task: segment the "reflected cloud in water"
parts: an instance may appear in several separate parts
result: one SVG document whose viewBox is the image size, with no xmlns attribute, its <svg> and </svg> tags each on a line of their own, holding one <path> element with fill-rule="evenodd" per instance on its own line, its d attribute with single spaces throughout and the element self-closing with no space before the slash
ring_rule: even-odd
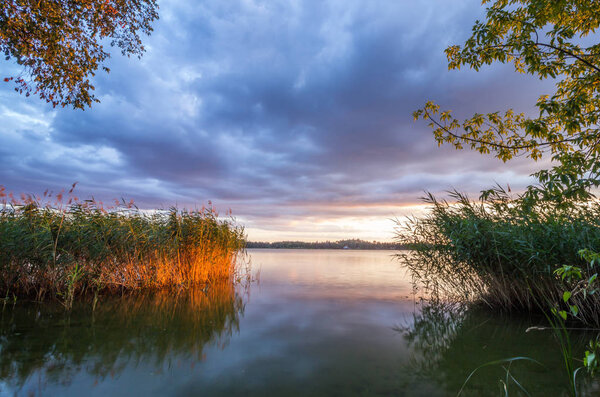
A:
<svg viewBox="0 0 600 397">
<path fill-rule="evenodd" d="M 163 292 L 102 299 L 93 313 L 90 302 L 80 304 L 67 316 L 61 306 L 18 303 L 14 308 L 6 306 L 0 321 L 0 394 L 78 396 L 84 393 L 89 396 L 185 396 L 190 395 L 229 396 L 454 396 L 470 372 L 484 362 L 517 355 L 528 355 L 544 363 L 544 367 L 515 363 L 510 372 L 525 384 L 533 395 L 551 395 L 565 384 L 558 351 L 550 333 L 525 333 L 525 329 L 537 321 L 451 307 L 422 306 L 414 301 L 410 279 L 390 251 L 312 250 L 249 250 L 254 272 L 260 271 L 260 281 L 247 288 L 225 284 L 179 293 Z M 503 369 L 489 368 L 473 377 L 466 391 L 471 395 L 496 396 Z"/>
</svg>

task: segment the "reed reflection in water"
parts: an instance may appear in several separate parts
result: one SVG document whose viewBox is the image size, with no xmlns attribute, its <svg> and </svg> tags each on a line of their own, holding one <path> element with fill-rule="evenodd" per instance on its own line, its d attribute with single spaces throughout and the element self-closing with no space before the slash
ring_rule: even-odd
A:
<svg viewBox="0 0 600 397">
<path fill-rule="evenodd" d="M 569 396 L 567 373 L 553 331 L 547 328 L 544 316 L 525 316 L 512 313 L 497 313 L 482 307 L 469 307 L 464 304 L 435 301 L 422 303 L 408 325 L 396 327 L 404 336 L 410 348 L 410 358 L 405 370 L 421 381 L 437 383 L 439 390 L 446 390 L 447 395 L 455 395 L 464 386 L 461 397 L 475 396 L 525 395 L 538 396 Z M 583 372 L 578 376 L 580 397 L 600 395 L 599 383 L 585 376 Z M 575 354 L 582 358 L 587 344 L 594 333 L 586 332 L 571 332 L 571 341 Z M 491 365 L 485 363 L 524 356 L 528 358 Z M 475 370 L 473 376 L 465 383 L 468 377 Z M 527 331 L 532 326 L 537 329 Z"/>
<path fill-rule="evenodd" d="M 544 325 L 544 318 L 532 318 L 444 306 L 422 306 L 412 293 L 410 276 L 393 257 L 394 252 L 339 250 L 250 250 L 254 272 L 260 268 L 260 283 L 236 290 L 231 284 L 215 285 L 208 289 L 183 292 L 178 295 L 168 292 L 101 300 L 93 314 L 90 302 L 79 304 L 68 317 L 60 305 L 17 304 L 14 308 L 7 306 L 0 316 L 0 395 L 97 396 L 385 396 L 438 397 L 455 396 L 470 372 L 485 362 L 516 356 L 528 356 L 540 361 L 544 366 L 514 363 L 509 371 L 534 396 L 560 396 L 567 384 L 560 354 L 551 332 L 525 332 L 529 326 Z M 499 396 L 506 374 L 500 366 L 482 369 L 470 381 L 463 396 Z M 589 383 L 582 390 L 582 396 L 599 395 L 597 384 Z M 589 335 L 574 335 L 573 342 L 581 345 L 589 340 Z M 511 383 L 511 395 L 520 395 Z"/>
<path fill-rule="evenodd" d="M 210 287 L 179 291 L 167 290 L 103 299 L 93 311 L 91 302 L 78 302 L 69 314 L 60 305 L 29 303 L 4 308 L 0 317 L 0 394 L 52 395 L 54 387 L 71 387 L 72 392 L 80 393 L 92 386 L 114 383 L 125 369 L 144 367 L 158 375 L 162 372 L 186 363 L 191 366 L 204 359 L 204 350 L 207 345 L 223 348 L 231 336 L 239 330 L 239 321 L 244 309 L 243 293 L 230 282 L 212 284 Z M 132 380 L 127 380 L 130 389 Z"/>
</svg>

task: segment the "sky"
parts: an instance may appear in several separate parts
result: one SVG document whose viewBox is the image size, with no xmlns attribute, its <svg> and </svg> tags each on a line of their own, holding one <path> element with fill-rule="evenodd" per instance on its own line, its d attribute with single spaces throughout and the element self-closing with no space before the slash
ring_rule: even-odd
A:
<svg viewBox="0 0 600 397">
<path fill-rule="evenodd" d="M 395 220 L 426 212 L 420 199 L 426 190 L 442 197 L 452 188 L 477 197 L 480 191 L 497 183 L 517 190 L 534 181 L 528 176 L 541 166 L 521 158 L 505 164 L 494 158 L 438 146 L 425 122 L 413 122 L 412 113 L 430 99 L 461 117 L 511 108 L 531 113 L 538 95 L 551 92 L 551 83 L 516 73 L 511 65 L 493 65 L 478 72 L 466 69 L 448 71 L 444 48 L 465 41 L 475 20 L 485 15 L 480 0 L 399 0 L 205 0 L 171 0 L 159 3 L 160 19 L 154 23 L 154 33 L 143 40 L 147 51 L 141 59 L 121 57 L 117 50 L 107 63 L 111 73 L 98 72 L 93 81 L 99 102 L 86 111 L 52 107 L 38 98 L 18 95 L 8 83 L 0 83 L 0 184 L 10 191 L 40 194 L 47 189 L 59 191 L 78 181 L 77 194 L 81 197 L 134 200 L 141 208 L 200 207 L 210 200 L 221 213 L 229 209 L 253 241 L 305 240 L 316 241 L 356 238 L 391 242 L 395 232 Z M 0 77 L 20 71 L 15 64 L 1 60 Z"/>
</svg>

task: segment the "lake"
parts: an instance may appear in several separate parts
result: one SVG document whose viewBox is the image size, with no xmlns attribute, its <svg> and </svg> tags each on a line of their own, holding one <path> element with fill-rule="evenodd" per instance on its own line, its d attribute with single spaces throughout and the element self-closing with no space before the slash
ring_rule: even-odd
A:
<svg viewBox="0 0 600 397">
<path fill-rule="evenodd" d="M 475 373 L 465 387 L 464 396 L 500 396 L 506 384 L 511 395 L 521 395 L 519 384 L 533 396 L 565 396 L 567 381 L 557 344 L 550 331 L 525 332 L 531 325 L 544 325 L 544 319 L 502 315 L 483 310 L 468 311 L 456 306 L 424 306 L 415 298 L 409 277 L 395 260 L 391 251 L 317 250 L 255 250 L 248 251 L 254 272 L 259 272 L 259 281 L 234 287 L 226 284 L 176 293 L 166 291 L 149 294 L 101 298 L 94 311 L 90 302 L 78 302 L 69 315 L 58 304 L 25 302 L 9 303 L 3 308 L 0 323 L 0 395 L 99 396 L 385 396 L 455 396 L 471 372 L 485 362 L 518 356 L 530 357 L 540 362 L 518 361 L 485 367 Z M 584 382 L 581 395 L 599 395 L 598 383 Z M 579 351 L 589 338 L 589 334 L 573 334 L 572 341 Z"/>
</svg>

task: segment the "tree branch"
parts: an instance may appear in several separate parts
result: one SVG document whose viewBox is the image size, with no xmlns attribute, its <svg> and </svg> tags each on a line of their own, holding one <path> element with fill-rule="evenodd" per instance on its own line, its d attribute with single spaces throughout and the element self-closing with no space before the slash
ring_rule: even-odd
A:
<svg viewBox="0 0 600 397">
<path fill-rule="evenodd" d="M 600 72 L 600 67 L 597 66 L 585 59 L 584 56 L 590 57 L 595 56 L 599 56 L 600 54 L 595 55 L 593 54 L 581 54 L 579 55 L 565 49 L 558 47 L 545 43 L 541 43 L 536 41 L 533 45 L 537 46 L 549 48 L 567 55 L 578 60 L 598 72 Z M 490 46 L 485 48 L 501 49 L 499 48 L 511 48 L 515 46 L 507 44 L 502 44 L 500 45 Z M 514 56 L 517 54 L 509 54 Z"/>
<path fill-rule="evenodd" d="M 579 55 L 573 53 L 565 49 L 558 47 L 554 46 L 550 44 L 536 42 L 537 47 L 538 46 L 542 46 L 550 48 L 568 55 L 576 59 L 592 68 L 598 72 L 600 72 L 600 68 L 583 58 Z"/>
<path fill-rule="evenodd" d="M 429 112 L 425 110 L 424 115 L 428 119 L 432 121 L 437 126 L 448 134 L 456 138 L 457 139 L 469 142 L 488 145 L 495 148 L 502 149 L 517 150 L 530 149 L 536 147 L 550 146 L 553 145 L 568 142 L 572 142 L 577 141 L 580 137 L 572 138 L 566 138 L 562 140 L 525 145 L 516 146 L 512 146 L 499 143 L 489 142 L 473 138 L 467 137 L 454 133 L 431 116 Z"/>
</svg>

